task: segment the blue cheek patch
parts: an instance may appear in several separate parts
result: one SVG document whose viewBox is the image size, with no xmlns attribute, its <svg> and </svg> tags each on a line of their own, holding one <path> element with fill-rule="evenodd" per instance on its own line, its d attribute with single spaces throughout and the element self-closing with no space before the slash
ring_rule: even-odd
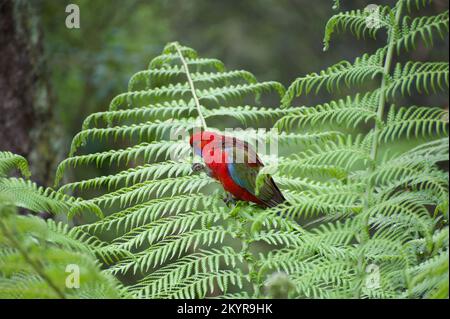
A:
<svg viewBox="0 0 450 319">
<path fill-rule="evenodd" d="M 195 147 L 194 145 L 194 153 L 199 156 L 202 157 L 202 152 L 200 148 L 199 147 Z"/>
</svg>

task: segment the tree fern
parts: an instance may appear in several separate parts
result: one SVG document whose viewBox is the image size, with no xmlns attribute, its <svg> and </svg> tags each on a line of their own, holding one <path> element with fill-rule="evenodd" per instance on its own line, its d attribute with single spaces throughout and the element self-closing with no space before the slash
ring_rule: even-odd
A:
<svg viewBox="0 0 450 319">
<path fill-rule="evenodd" d="M 58 168 L 56 182 L 64 181 L 66 169 L 94 165 L 110 168 L 112 174 L 66 183 L 60 187 L 60 192 L 75 193 L 85 198 L 85 204 L 99 206 L 108 216 L 96 222 L 76 227 L 72 230 L 84 238 L 87 234 L 100 239 L 114 230 L 113 240 L 95 240 L 90 247 L 108 267 L 107 272 L 116 276 L 134 278 L 129 290 L 135 297 L 185 297 L 226 296 L 228 292 L 237 292 L 246 287 L 252 287 L 249 296 L 259 296 L 262 292 L 262 283 L 252 279 L 255 272 L 249 245 L 253 241 L 264 241 L 269 244 L 282 245 L 291 243 L 293 235 L 288 232 L 298 226 L 275 215 L 261 220 L 256 218 L 261 211 L 255 207 L 240 206 L 230 209 L 223 202 L 221 188 L 212 180 L 204 175 L 192 174 L 190 158 L 174 161 L 170 155 L 188 154 L 191 150 L 186 140 L 177 141 L 169 140 L 171 133 L 181 129 L 190 130 L 198 125 L 205 126 L 207 121 L 217 123 L 227 118 L 245 125 L 261 121 L 273 122 L 290 111 L 260 105 L 268 95 L 281 97 L 285 94 L 283 86 L 276 82 L 257 82 L 254 76 L 246 71 L 226 71 L 222 63 L 214 59 L 199 58 L 194 50 L 172 43 L 167 46 L 161 55 L 150 62 L 148 71 L 139 72 L 131 78 L 128 91 L 114 98 L 108 111 L 89 116 L 83 125 L 83 130 L 75 136 L 71 149 L 72 156 L 63 161 Z M 281 143 L 310 143 L 311 137 L 306 134 L 281 134 Z M 104 144 L 106 148 L 98 153 L 82 154 L 83 146 L 91 142 Z M 259 233 L 263 229 L 269 230 L 257 240 L 250 237 L 246 224 Z M 328 140 L 334 137 L 333 133 L 319 136 L 319 140 Z M 103 192 L 90 198 L 86 198 L 94 190 Z M 118 150 L 115 146 L 119 143 L 124 146 Z M 242 217 L 244 213 L 255 220 Z M 275 233 L 270 229 L 281 228 Z"/>
<path fill-rule="evenodd" d="M 448 174 L 439 170 L 438 164 L 448 160 L 448 112 L 437 107 L 413 106 L 398 107 L 393 104 L 397 97 L 444 92 L 448 91 L 448 62 L 408 62 L 391 66 L 394 54 L 413 50 L 419 38 L 431 47 L 434 33 L 441 37 L 448 32 L 448 12 L 431 17 L 408 18 L 407 13 L 414 9 L 412 2 L 399 0 L 393 8 L 381 8 L 378 12 L 382 27 L 387 30 L 387 46 L 368 56 L 377 57 L 377 68 L 364 67 L 359 71 L 360 57 L 352 64 L 343 62 L 322 72 L 322 81 L 315 74 L 300 78 L 292 84 L 284 98 L 284 106 L 290 108 L 295 97 L 318 91 L 323 87 L 334 91 L 342 83 L 352 86 L 366 79 L 380 79 L 380 87 L 374 91 L 311 107 L 299 107 L 275 123 L 279 128 L 295 132 L 306 130 L 327 130 L 327 125 L 340 126 L 346 131 L 366 132 L 346 141 L 321 146 L 287 157 L 278 173 L 293 179 L 308 173 L 309 167 L 302 169 L 295 166 L 310 165 L 326 168 L 325 178 L 337 178 L 330 173 L 343 172 L 340 179 L 334 180 L 332 190 L 318 191 L 305 188 L 297 194 L 300 200 L 281 210 L 282 214 L 310 219 L 312 214 L 319 217 L 310 224 L 313 231 L 328 224 L 343 227 L 351 233 L 352 243 L 341 246 L 345 251 L 337 258 L 328 253 L 313 257 L 305 263 L 325 265 L 327 260 L 333 260 L 332 265 L 345 264 L 341 269 L 329 270 L 335 275 L 346 269 L 350 284 L 340 288 L 327 277 L 323 284 L 330 289 L 322 291 L 312 284 L 303 286 L 300 295 L 322 297 L 328 297 L 337 287 L 336 297 L 448 297 L 448 265 L 443 261 L 448 254 L 448 244 L 434 241 L 448 232 Z M 361 11 L 335 14 L 326 28 L 325 42 L 327 47 L 335 28 L 349 29 L 358 36 L 365 33 L 375 36 L 378 31 L 359 21 L 368 16 Z M 366 271 L 374 265 L 379 275 L 378 285 L 366 285 Z M 406 138 L 415 141 L 416 148 L 404 151 L 391 147 Z M 324 232 L 330 232 L 331 244 L 342 245 L 337 228 L 329 228 Z M 305 273 L 307 269 L 296 269 L 294 265 L 301 262 L 297 259 L 285 264 L 285 271 Z M 427 269 L 433 262 L 440 263 L 432 275 Z M 372 124 L 372 129 L 365 131 L 362 123 Z M 337 196 L 333 196 L 341 187 L 344 191 Z M 422 143 L 421 141 L 438 137 L 433 141 Z M 316 270 L 323 275 L 326 270 Z M 424 271 L 420 276 L 416 271 Z"/>
<path fill-rule="evenodd" d="M 79 200 L 73 198 L 51 190 L 38 187 L 33 182 L 17 178 L 0 177 L 0 297 L 5 298 L 112 298 L 127 297 L 127 292 L 123 290 L 120 283 L 113 277 L 101 272 L 99 263 L 89 246 L 82 241 L 70 236 L 71 231 L 67 225 L 61 222 L 47 221 L 32 215 L 17 215 L 17 207 L 25 208 L 34 213 L 43 212 L 48 212 L 64 214 L 68 212 L 70 206 L 76 206 Z M 9 171 L 16 167 L 27 175 L 29 174 L 27 161 L 21 157 L 7 152 L 0 155 L 9 164 L 2 167 L 2 175 L 7 176 Z M 73 279 L 69 278 L 72 271 L 71 266 L 76 266 L 76 275 Z"/>
<path fill-rule="evenodd" d="M 333 34 L 347 30 L 359 37 L 387 32 L 387 45 L 352 61 L 343 61 L 322 71 L 300 77 L 285 91 L 283 85 L 274 81 L 260 82 L 249 71 L 229 70 L 217 59 L 199 57 L 195 50 L 176 43 L 167 44 L 160 56 L 150 61 L 148 69 L 131 76 L 127 91 L 115 97 L 106 111 L 92 114 L 85 119 L 81 130 L 73 139 L 69 156 L 57 168 L 54 190 L 38 187 L 27 180 L 6 177 L 9 170 L 17 167 L 27 178 L 29 174 L 24 158 L 9 153 L 0 154 L 0 193 L 15 205 L 35 211 L 46 210 L 73 216 L 83 214 L 83 222 L 71 228 L 55 223 L 32 219 L 37 227 L 47 227 L 58 248 L 64 247 L 97 258 L 104 270 L 87 265 L 97 277 L 84 296 L 93 296 L 106 279 L 114 297 L 151 298 L 254 298 L 273 297 L 310 298 L 448 298 L 448 175 L 439 168 L 448 158 L 448 113 L 438 106 L 395 106 L 399 97 L 448 92 L 448 63 L 424 61 L 393 62 L 395 54 L 407 54 L 422 40 L 430 49 L 436 39 L 448 32 L 448 12 L 431 17 L 409 18 L 411 11 L 427 5 L 428 1 L 399 0 L 395 5 L 377 8 L 378 29 L 366 24 L 371 12 L 360 10 L 338 13 L 326 24 L 324 42 L 328 49 Z M 205 174 L 195 172 L 185 133 L 199 127 L 222 132 L 229 125 L 247 127 L 276 127 L 281 156 L 276 160 L 262 155 L 266 166 L 260 171 L 259 182 L 270 172 L 288 199 L 287 203 L 265 210 L 249 203 L 224 204 L 222 187 Z M 298 97 L 326 90 L 336 96 L 344 85 L 356 93 L 314 106 L 296 106 Z M 24 278 L 21 272 L 15 278 L 6 273 L 6 284 L 13 282 L 42 284 L 42 274 Z M 253 130 L 232 132 L 238 138 L 251 135 L 254 141 L 276 134 Z M 370 92 L 358 92 L 368 81 L 379 84 Z M 103 176 L 94 175 L 90 167 L 102 168 Z M 62 297 L 53 290 L 47 297 Z M 9 256 L 12 248 L 5 248 L 4 256 Z M 12 220 L 23 218 L 13 214 Z"/>
</svg>

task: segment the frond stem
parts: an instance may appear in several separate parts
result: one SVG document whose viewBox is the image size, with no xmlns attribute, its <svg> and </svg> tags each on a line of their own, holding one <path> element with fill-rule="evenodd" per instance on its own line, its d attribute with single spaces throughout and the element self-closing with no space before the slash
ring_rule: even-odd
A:
<svg viewBox="0 0 450 319">
<path fill-rule="evenodd" d="M 175 47 L 182 63 L 190 88 L 197 110 L 203 129 L 207 130 L 207 127 L 206 122 L 201 110 L 201 106 L 195 90 L 194 84 L 190 75 L 189 69 L 185 59 L 179 47 L 178 43 L 175 43 Z"/>
<path fill-rule="evenodd" d="M 241 253 L 246 263 L 248 270 L 248 278 L 249 282 L 253 285 L 253 294 L 252 298 L 259 299 L 261 294 L 261 283 L 258 277 L 259 270 L 258 263 L 251 251 L 250 247 L 254 240 L 250 230 L 245 226 L 246 220 L 243 216 L 238 216 L 241 209 L 241 205 L 239 201 L 230 213 L 235 223 L 237 230 L 235 234 L 237 238 L 241 239 Z"/>
<path fill-rule="evenodd" d="M 376 160 L 378 155 L 379 145 L 379 135 L 382 128 L 386 99 L 385 90 L 390 72 L 393 57 L 395 49 L 397 28 L 400 23 L 402 7 L 402 1 L 400 1 L 396 7 L 395 16 L 392 27 L 389 29 L 388 40 L 388 49 L 386 53 L 383 70 L 383 75 L 380 86 L 380 95 L 378 103 L 377 112 L 370 154 L 371 163 L 369 169 L 369 174 L 373 173 L 376 167 Z M 372 200 L 371 198 L 374 186 L 371 181 L 367 186 L 365 208 L 368 209 Z M 369 234 L 368 220 L 366 220 L 364 224 L 365 230 L 365 236 L 367 239 L 370 235 Z"/>
<path fill-rule="evenodd" d="M 373 173 L 376 168 L 376 160 L 378 155 L 379 145 L 379 135 L 382 128 L 386 99 L 385 89 L 388 83 L 387 83 L 391 68 L 392 61 L 395 49 L 397 28 L 400 22 L 402 7 L 402 1 L 399 1 L 395 10 L 395 15 L 392 27 L 388 31 L 388 47 L 384 61 L 383 74 L 380 86 L 380 95 L 378 103 L 374 131 L 370 153 L 370 157 L 371 161 L 368 173 Z M 369 220 L 369 216 L 367 213 L 362 226 L 360 244 L 367 242 L 370 238 Z M 364 206 L 366 210 L 370 207 L 372 200 L 372 195 L 374 187 L 373 182 L 369 182 L 367 186 Z M 365 273 L 364 264 L 365 256 L 361 253 L 358 259 L 358 263 L 357 267 L 359 272 L 363 275 Z M 360 298 L 362 288 L 360 285 L 355 292 L 355 298 Z"/>
<path fill-rule="evenodd" d="M 400 1 L 396 10 L 394 24 L 392 28 L 389 32 L 389 36 L 388 41 L 389 41 L 388 48 L 385 59 L 383 75 L 381 82 L 381 87 L 379 101 L 377 109 L 377 120 L 375 124 L 375 127 L 371 152 L 370 156 L 373 161 L 375 161 L 377 157 L 378 153 L 378 138 L 383 120 L 386 98 L 384 91 L 387 85 L 387 79 L 390 73 L 391 66 L 395 48 L 396 38 L 396 34 L 397 28 L 400 22 L 402 5 L 402 2 Z M 372 167 L 373 170 L 373 164 Z"/>
</svg>

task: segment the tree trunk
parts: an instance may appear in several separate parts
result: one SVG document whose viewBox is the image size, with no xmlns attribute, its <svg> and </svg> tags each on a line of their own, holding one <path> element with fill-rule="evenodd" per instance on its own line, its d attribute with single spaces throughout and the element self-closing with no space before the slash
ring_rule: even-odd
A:
<svg viewBox="0 0 450 319">
<path fill-rule="evenodd" d="M 41 184 L 50 184 L 52 177 L 56 158 L 55 153 L 55 144 L 50 141 L 55 131 L 52 126 L 52 113 L 50 99 L 50 91 L 47 79 L 46 68 L 43 58 L 42 35 L 39 25 L 39 18 L 36 13 L 33 2 L 25 0 L 0 0 L 0 129 L 0 151 L 12 151 L 25 157 L 29 160 L 34 182 Z"/>
</svg>

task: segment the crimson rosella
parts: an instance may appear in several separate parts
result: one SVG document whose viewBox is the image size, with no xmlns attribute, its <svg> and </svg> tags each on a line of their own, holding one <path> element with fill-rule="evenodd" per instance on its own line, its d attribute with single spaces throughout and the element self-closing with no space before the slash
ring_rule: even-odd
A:
<svg viewBox="0 0 450 319">
<path fill-rule="evenodd" d="M 201 156 L 206 166 L 204 169 L 210 177 L 214 178 L 220 182 L 225 190 L 238 200 L 253 202 L 263 207 L 273 207 L 285 201 L 285 198 L 270 175 L 263 175 L 264 180 L 259 188 L 259 192 L 256 191 L 256 180 L 260 169 L 264 166 L 257 154 L 252 146 L 245 142 L 233 137 L 229 137 L 208 131 L 194 133 L 190 138 L 190 143 L 194 150 L 195 154 Z"/>
</svg>

